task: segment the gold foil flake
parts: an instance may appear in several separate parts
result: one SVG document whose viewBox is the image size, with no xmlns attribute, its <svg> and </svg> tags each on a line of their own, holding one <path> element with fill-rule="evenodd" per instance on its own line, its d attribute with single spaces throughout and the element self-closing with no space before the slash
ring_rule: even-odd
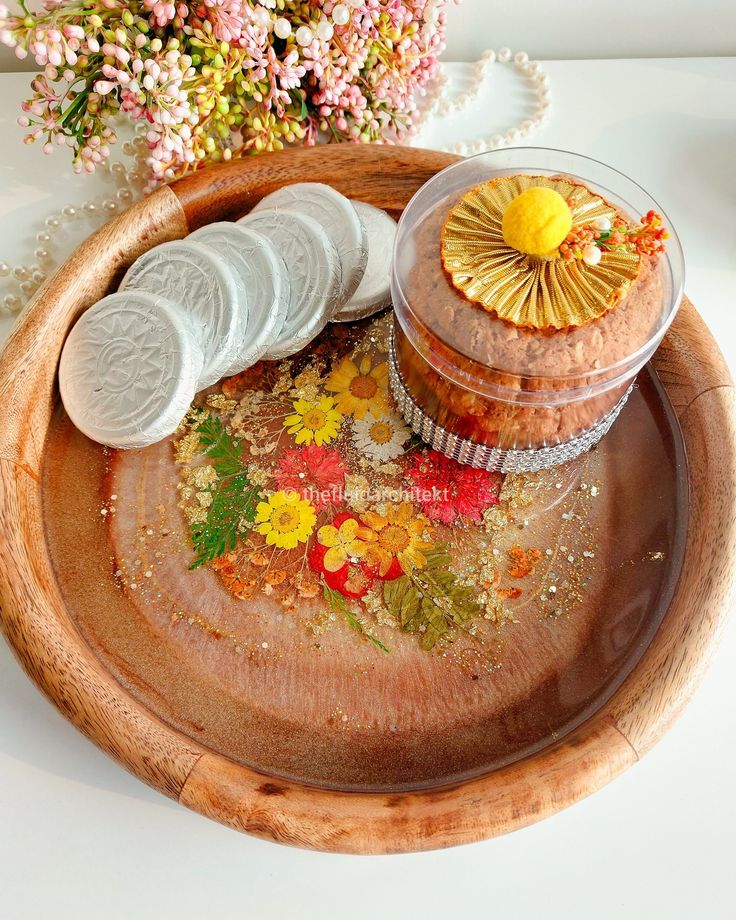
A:
<svg viewBox="0 0 736 920">
<path fill-rule="evenodd" d="M 196 498 L 201 508 L 208 508 L 211 506 L 213 499 L 213 493 L 209 491 L 203 491 L 196 493 Z"/>
<path fill-rule="evenodd" d="M 199 524 L 207 522 L 208 514 L 207 509 L 202 507 L 184 507 L 185 514 L 190 524 Z"/>
<path fill-rule="evenodd" d="M 238 403 L 234 400 L 229 398 L 225 395 L 220 393 L 221 394 L 212 394 L 207 397 L 207 405 L 222 412 L 232 412 L 236 407 Z"/>
<path fill-rule="evenodd" d="M 178 441 L 174 443 L 174 449 L 175 461 L 181 464 L 190 462 L 200 451 L 200 438 L 198 432 L 194 431 L 186 435 Z"/>
<path fill-rule="evenodd" d="M 249 480 L 252 484 L 257 486 L 264 487 L 269 483 L 271 476 L 268 471 L 254 463 L 248 465 L 247 471 Z"/>
<path fill-rule="evenodd" d="M 505 208 L 518 194 L 534 186 L 551 187 L 565 198 L 571 211 L 573 230 L 602 217 L 613 219 L 618 215 L 612 206 L 583 186 L 570 180 L 540 176 L 517 175 L 492 180 L 470 190 L 451 211 L 442 231 L 441 252 L 443 264 L 455 287 L 472 302 L 519 327 L 560 329 L 582 325 L 599 317 L 617 304 L 640 272 L 640 255 L 630 251 L 604 251 L 599 263 L 593 267 L 579 260 L 569 262 L 561 258 L 547 258 L 525 255 L 507 245 L 502 236 L 502 219 Z"/>
<path fill-rule="evenodd" d="M 321 380 L 319 370 L 315 364 L 311 364 L 295 377 L 290 393 L 297 398 L 301 398 L 310 401 L 317 401 L 321 395 Z"/>
<path fill-rule="evenodd" d="M 191 469 L 190 474 L 190 483 L 199 490 L 204 490 L 217 483 L 219 478 L 215 469 L 212 465 L 204 465 Z"/>
<path fill-rule="evenodd" d="M 366 477 L 362 475 L 348 473 L 345 477 L 345 493 L 346 499 L 350 506 L 359 513 L 365 513 L 369 508 L 370 483 Z"/>
</svg>

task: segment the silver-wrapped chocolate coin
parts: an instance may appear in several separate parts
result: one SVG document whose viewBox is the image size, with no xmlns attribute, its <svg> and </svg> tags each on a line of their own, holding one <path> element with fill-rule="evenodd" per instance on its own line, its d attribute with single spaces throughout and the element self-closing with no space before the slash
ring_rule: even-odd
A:
<svg viewBox="0 0 736 920">
<path fill-rule="evenodd" d="M 234 224 L 224 222 L 207 225 L 190 234 L 186 239 L 206 246 L 211 249 L 227 262 L 237 289 L 237 298 L 239 308 L 236 338 L 241 350 L 245 347 L 248 325 L 249 309 L 247 284 L 243 276 L 240 253 L 232 243 L 230 237 L 238 235 Z M 231 366 L 224 374 L 229 375 L 237 373 L 245 369 L 240 360 L 241 354 L 239 350 Z"/>
<path fill-rule="evenodd" d="M 159 296 L 144 291 L 130 290 L 107 296 L 85 312 L 73 327 L 63 347 L 59 370 L 59 382 L 62 401 L 71 420 L 85 435 L 102 444 L 121 449 L 141 448 L 161 440 L 175 431 L 192 402 L 203 365 L 203 354 L 186 314 L 176 305 Z"/>
<path fill-rule="evenodd" d="M 240 311 L 236 284 L 232 272 L 223 258 L 209 247 L 198 242 L 182 240 L 164 243 L 148 251 L 136 260 L 123 278 L 120 290 L 143 290 L 160 295 L 181 307 L 190 318 L 204 355 L 204 366 L 197 390 L 208 387 L 227 375 L 239 348 Z"/>
<path fill-rule="evenodd" d="M 339 258 L 332 242 L 319 223 L 299 213 L 266 210 L 256 213 L 251 213 L 240 219 L 239 224 L 266 237 L 281 255 L 287 267 L 290 283 L 290 296 L 288 312 L 283 328 L 275 344 L 269 348 L 264 357 L 271 360 L 281 359 L 300 351 L 320 333 L 333 314 L 340 296 L 340 282 L 341 272 Z"/>
<path fill-rule="evenodd" d="M 253 211 L 271 210 L 301 213 L 317 221 L 332 241 L 339 255 L 342 273 L 340 302 L 338 308 L 352 297 L 358 287 L 365 272 L 368 256 L 368 243 L 367 234 L 359 215 L 350 200 L 328 185 L 317 183 L 296 183 L 281 188 L 263 198 Z"/>
<path fill-rule="evenodd" d="M 368 261 L 363 279 L 349 302 L 339 309 L 332 321 L 339 322 L 348 322 L 358 320 L 372 315 L 391 305 L 390 281 L 391 265 L 397 225 L 391 216 L 384 211 L 364 202 L 352 201 L 368 233 Z"/>
<path fill-rule="evenodd" d="M 276 341 L 283 327 L 289 304 L 289 279 L 285 264 L 270 242 L 265 237 L 238 224 L 229 222 L 218 222 L 201 227 L 187 238 L 212 247 L 228 262 L 237 280 L 242 317 L 244 322 L 237 354 L 227 374 L 235 374 L 255 364 Z"/>
</svg>

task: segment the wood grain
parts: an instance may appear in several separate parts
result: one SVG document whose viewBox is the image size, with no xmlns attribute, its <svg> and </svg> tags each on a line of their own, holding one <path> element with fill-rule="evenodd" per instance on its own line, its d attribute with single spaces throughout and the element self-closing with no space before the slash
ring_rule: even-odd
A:
<svg viewBox="0 0 736 920">
<path fill-rule="evenodd" d="M 331 185 L 347 197 L 360 199 L 396 214 L 402 210 L 419 187 L 440 170 L 458 161 L 459 157 L 444 153 L 400 147 L 357 146 L 350 144 L 331 145 L 328 154 L 319 149 L 307 148 L 258 156 L 246 161 L 232 161 L 181 179 L 170 186 L 181 202 L 188 224 L 192 230 L 215 220 L 235 219 L 247 211 L 265 195 L 284 185 L 307 181 L 316 181 L 315 164 L 319 163 L 318 181 Z"/>
<path fill-rule="evenodd" d="M 161 722 L 137 702 L 108 673 L 83 642 L 61 600 L 46 545 L 39 474 L 45 439 L 57 400 L 55 371 L 63 339 L 79 313 L 104 294 L 139 253 L 156 243 L 177 238 L 208 221 L 237 216 L 267 192 L 287 182 L 320 179 L 349 194 L 398 213 L 424 181 L 455 158 L 442 154 L 396 148 L 334 148 L 293 151 L 227 164 L 174 183 L 112 221 L 90 238 L 33 299 L 0 356 L 0 615 L 4 632 L 25 670 L 49 699 L 88 737 L 142 780 L 199 812 L 248 833 L 301 846 L 360 853 L 424 849 L 467 842 L 512 830 L 559 810 L 601 787 L 647 751 L 673 722 L 698 685 L 734 596 L 734 559 L 736 555 L 736 397 L 727 369 L 709 332 L 691 304 L 685 301 L 654 362 L 680 419 L 688 456 L 687 476 L 691 500 L 687 555 L 674 600 L 646 654 L 606 706 L 564 741 L 513 766 L 452 788 L 391 795 L 340 793 L 275 779 L 223 758 Z"/>
<path fill-rule="evenodd" d="M 279 779 L 273 781 L 213 754 L 206 754 L 193 769 L 182 790 L 180 801 L 188 807 L 247 833 L 286 844 L 335 852 L 380 854 L 434 849 L 481 840 L 527 826 L 573 803 L 599 788 L 636 761 L 635 752 L 609 720 L 600 720 L 585 733 L 578 733 L 558 746 L 528 760 L 458 786 L 422 792 L 387 795 L 348 793 L 320 790 Z"/>
</svg>

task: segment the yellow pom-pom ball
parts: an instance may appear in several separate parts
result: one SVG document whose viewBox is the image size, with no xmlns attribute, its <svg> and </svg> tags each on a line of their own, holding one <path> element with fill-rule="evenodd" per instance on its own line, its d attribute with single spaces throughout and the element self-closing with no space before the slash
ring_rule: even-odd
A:
<svg viewBox="0 0 736 920">
<path fill-rule="evenodd" d="M 572 217 L 570 209 L 565 200 L 557 191 L 546 187 L 536 186 L 526 190 L 513 199 L 504 212 L 502 220 L 503 237 L 507 245 L 523 253 L 538 256 L 552 256 L 570 232 L 572 225 Z"/>
</svg>

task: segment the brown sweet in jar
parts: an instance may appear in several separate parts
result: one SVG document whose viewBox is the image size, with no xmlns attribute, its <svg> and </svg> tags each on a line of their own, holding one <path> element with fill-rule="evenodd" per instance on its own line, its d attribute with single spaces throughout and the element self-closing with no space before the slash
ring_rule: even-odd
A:
<svg viewBox="0 0 736 920">
<path fill-rule="evenodd" d="M 453 374 L 484 386 L 504 388 L 504 399 L 483 395 L 450 380 L 425 361 L 396 324 L 396 355 L 404 383 L 415 402 L 440 426 L 460 436 L 501 448 L 537 448 L 570 440 L 599 421 L 618 403 L 629 385 L 629 381 L 582 400 L 578 389 L 617 375 L 600 370 L 628 358 L 648 341 L 660 321 L 663 301 L 663 283 L 657 260 L 643 256 L 639 275 L 620 302 L 600 318 L 577 328 L 554 331 L 520 328 L 469 302 L 452 284 L 442 266 L 439 254 L 441 228 L 448 213 L 460 196 L 454 196 L 437 205 L 417 229 L 415 262 L 407 278 L 406 294 L 420 351 L 431 357 L 433 365 L 453 368 Z M 570 391 L 571 402 L 551 400 L 549 405 L 528 405 L 514 401 L 514 391 Z"/>
</svg>

